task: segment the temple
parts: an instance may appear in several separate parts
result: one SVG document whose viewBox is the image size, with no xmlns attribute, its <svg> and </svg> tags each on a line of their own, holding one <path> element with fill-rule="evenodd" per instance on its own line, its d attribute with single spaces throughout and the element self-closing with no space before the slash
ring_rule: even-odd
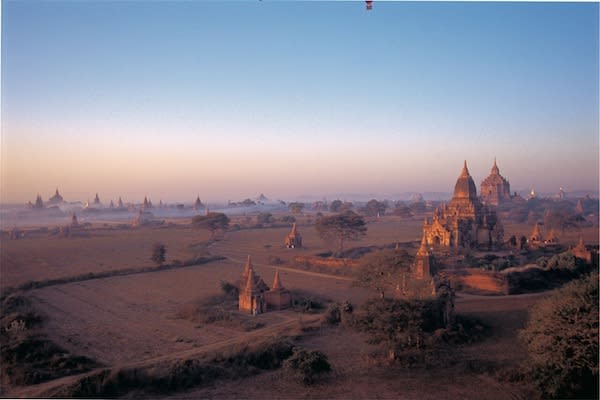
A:
<svg viewBox="0 0 600 400">
<path fill-rule="evenodd" d="M 254 315 L 260 314 L 273 310 L 281 310 L 290 307 L 292 302 L 291 292 L 282 285 L 278 270 L 276 270 L 272 288 L 268 287 L 260 276 L 255 273 L 250 256 L 249 255 L 243 270 L 242 279 L 242 286 L 240 289 L 238 301 L 238 307 L 240 311 L 246 311 Z"/>
<path fill-rule="evenodd" d="M 58 204 L 63 202 L 64 201 L 62 196 L 59 193 L 58 189 L 57 188 L 55 194 L 51 197 L 49 198 L 48 203 L 49 205 L 54 204 Z"/>
<path fill-rule="evenodd" d="M 463 248 L 471 248 L 485 245 L 488 249 L 500 247 L 503 243 L 504 231 L 495 211 L 482 204 L 477 195 L 476 187 L 470 175 L 465 161 L 463 169 L 456 182 L 453 197 L 449 204 L 439 207 L 435 211 L 432 219 L 426 218 L 424 224 L 423 231 L 425 240 L 435 248 L 452 248 L 457 251 Z"/>
<path fill-rule="evenodd" d="M 417 252 L 413 263 L 412 270 L 413 276 L 417 279 L 423 279 L 430 278 L 435 273 L 434 268 L 434 260 L 432 255 L 428 248 L 427 239 L 423 237 L 420 248 Z"/>
<path fill-rule="evenodd" d="M 529 238 L 529 244 L 533 246 L 539 246 L 543 241 L 543 237 L 539 223 L 536 223 Z"/>
<path fill-rule="evenodd" d="M 266 312 L 265 290 L 260 289 L 257 284 L 257 280 L 260 279 L 254 272 L 249 255 L 245 268 L 244 269 L 243 277 L 246 279 L 242 281 L 243 288 L 240 288 L 238 306 L 240 311 L 247 311 L 254 315 L 260 314 Z"/>
<path fill-rule="evenodd" d="M 78 220 L 76 215 L 73 211 L 71 221 L 71 228 L 75 228 L 79 226 Z"/>
<path fill-rule="evenodd" d="M 195 199 L 194 207 L 193 207 L 195 211 L 199 210 L 204 207 L 204 206 L 199 197 L 199 195 L 198 194 L 196 201 Z"/>
<path fill-rule="evenodd" d="M 286 237 L 285 240 L 285 246 L 288 248 L 301 248 L 302 246 L 302 238 L 300 234 L 299 234 L 297 230 L 296 223 L 294 223 L 290 232 Z"/>
<path fill-rule="evenodd" d="M 280 310 L 285 309 L 290 307 L 292 302 L 291 292 L 282 285 L 280 278 L 279 271 L 277 268 L 276 270 L 273 283 L 271 289 L 265 293 L 265 296 L 268 310 Z"/>
<path fill-rule="evenodd" d="M 490 205 L 497 206 L 511 200 L 510 189 L 510 185 L 507 179 L 500 175 L 498 167 L 496 163 L 496 159 L 494 159 L 494 163 L 489 176 L 481 183 L 480 190 L 482 201 L 485 205 Z"/>
<path fill-rule="evenodd" d="M 592 253 L 592 252 L 587 249 L 584 242 L 582 237 L 580 235 L 580 238 L 578 244 L 570 250 L 571 252 L 575 257 L 585 261 L 586 263 L 591 264 L 593 260 Z"/>
</svg>

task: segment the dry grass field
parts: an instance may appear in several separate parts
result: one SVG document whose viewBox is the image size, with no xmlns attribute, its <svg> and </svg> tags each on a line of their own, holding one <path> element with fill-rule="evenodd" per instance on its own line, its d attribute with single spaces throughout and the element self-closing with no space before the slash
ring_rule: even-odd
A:
<svg viewBox="0 0 600 400">
<path fill-rule="evenodd" d="M 0 284 L 2 288 L 19 285 L 29 281 L 61 278 L 93 272 L 148 266 L 153 264 L 150 259 L 152 243 L 157 242 L 164 243 L 167 247 L 167 256 L 169 260 L 183 260 L 193 257 L 198 250 L 193 245 L 206 241 L 210 234 L 203 230 L 195 230 L 189 227 L 176 225 L 164 228 L 114 229 L 94 229 L 89 237 L 36 237 L 17 240 L 3 240 L 1 244 L 0 261 L 1 269 Z"/>
<path fill-rule="evenodd" d="M 285 263 L 294 255 L 312 255 L 329 250 L 331 246 L 319 239 L 313 226 L 300 221 L 298 228 L 303 237 L 304 249 L 284 249 L 283 239 L 289 228 L 250 229 L 228 232 L 223 239 L 205 247 L 210 233 L 180 223 L 161 228 L 92 230 L 91 237 L 67 238 L 48 237 L 1 241 L 1 288 L 11 287 L 33 280 L 44 280 L 117 269 L 151 266 L 150 256 L 152 243 L 159 242 L 167 245 L 167 262 L 190 259 L 206 251 L 227 259 L 202 265 L 55 285 L 27 291 L 37 309 L 46 317 L 45 330 L 51 340 L 73 353 L 89 357 L 107 366 L 138 365 L 213 351 L 246 341 L 258 341 L 302 325 L 302 320 L 314 317 L 289 311 L 255 316 L 259 328 L 248 332 L 228 326 L 203 324 L 177 315 L 181 310 L 210 296 L 219 294 L 221 280 L 234 282 L 239 278 L 247 255 L 251 255 L 257 273 L 270 285 L 276 268 L 280 269 L 282 283 L 293 291 L 301 290 L 322 298 L 359 304 L 371 295 L 364 290 L 351 287 L 351 279 L 292 269 Z M 361 334 L 338 328 L 324 328 L 301 339 L 304 347 L 322 350 L 330 357 L 334 371 L 326 382 L 310 388 L 283 379 L 284 371 L 278 370 L 220 385 L 216 384 L 189 392 L 173 394 L 172 398 L 416 398 L 424 399 L 453 398 L 528 398 L 528 388 L 498 379 L 490 368 L 510 368 L 518 365 L 524 353 L 516 338 L 516 331 L 523 326 L 529 307 L 544 294 L 490 297 L 462 295 L 456 301 L 457 312 L 480 318 L 491 329 L 492 335 L 480 343 L 458 346 L 454 366 L 429 369 L 403 369 L 399 367 L 374 364 L 368 356 L 373 349 Z M 348 242 L 347 247 L 379 245 L 420 240 L 422 221 L 385 217 L 369 221 L 367 236 L 357 242 Z M 45 393 L 41 388 L 9 388 L 8 396 L 28 396 Z M 505 225 L 507 236 L 528 231 L 529 227 Z M 583 236 L 590 243 L 597 243 L 597 228 L 590 228 Z M 276 257 L 284 262 L 274 267 L 269 261 Z M 568 234 L 566 238 L 576 243 L 578 234 Z"/>
</svg>

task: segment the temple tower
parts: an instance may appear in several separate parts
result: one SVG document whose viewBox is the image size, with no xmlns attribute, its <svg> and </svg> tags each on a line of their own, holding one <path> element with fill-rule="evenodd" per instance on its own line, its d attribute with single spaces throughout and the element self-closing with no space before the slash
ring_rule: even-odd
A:
<svg viewBox="0 0 600 400">
<path fill-rule="evenodd" d="M 302 247 L 302 238 L 300 234 L 299 234 L 297 230 L 296 223 L 293 223 L 292 229 L 285 239 L 285 246 L 288 248 L 298 248 Z"/>
<path fill-rule="evenodd" d="M 481 197 L 484 204 L 496 206 L 511 200 L 510 189 L 510 185 L 507 179 L 500 175 L 499 168 L 494 157 L 494 163 L 490 174 L 481 184 Z"/>
<path fill-rule="evenodd" d="M 428 248 L 427 240 L 424 235 L 422 239 L 421 245 L 419 249 L 416 254 L 412 268 L 413 275 L 417 279 L 430 279 L 434 272 L 433 269 L 434 259 Z"/>
<path fill-rule="evenodd" d="M 292 302 L 291 292 L 283 286 L 281 282 L 279 273 L 279 269 L 276 269 L 274 278 L 272 286 L 270 290 L 265 293 L 266 301 L 268 310 L 280 310 L 288 308 L 291 306 Z"/>
</svg>

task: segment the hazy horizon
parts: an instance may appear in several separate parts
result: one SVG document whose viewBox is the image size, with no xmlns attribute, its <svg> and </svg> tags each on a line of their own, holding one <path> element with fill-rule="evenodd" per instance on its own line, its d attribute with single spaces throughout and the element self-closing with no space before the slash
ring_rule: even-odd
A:
<svg viewBox="0 0 600 400">
<path fill-rule="evenodd" d="M 263 193 L 273 200 L 344 193 L 387 194 L 407 192 L 451 192 L 466 158 L 477 189 L 490 172 L 495 156 L 502 175 L 510 181 L 512 191 L 534 190 L 548 193 L 582 191 L 599 192 L 598 3 L 424 3 L 374 2 L 373 10 L 365 11 L 364 2 L 294 2 L 272 1 L 206 2 L 138 2 L 4 1 L 2 7 L 2 82 L 1 203 L 27 203 L 40 194 L 45 201 L 58 188 L 67 201 L 92 199 L 96 192 L 107 203 L 121 196 L 124 201 L 139 202 L 147 195 L 155 202 L 192 201 L 198 194 L 204 202 L 237 201 Z"/>
</svg>

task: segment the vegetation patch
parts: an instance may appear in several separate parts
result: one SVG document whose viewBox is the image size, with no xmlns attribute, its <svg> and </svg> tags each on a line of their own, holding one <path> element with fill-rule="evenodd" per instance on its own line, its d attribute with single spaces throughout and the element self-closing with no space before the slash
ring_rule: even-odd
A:
<svg viewBox="0 0 600 400">
<path fill-rule="evenodd" d="M 88 371 L 99 366 L 96 362 L 88 358 L 71 354 L 46 338 L 39 329 L 42 325 L 44 319 L 34 309 L 29 299 L 18 295 L 10 295 L 3 300 L 0 328 L 0 351 L 2 355 L 2 362 L 0 366 L 2 381 L 3 385 L 15 385 L 19 386 L 36 384 L 64 376 L 76 374 Z"/>
<path fill-rule="evenodd" d="M 265 326 L 263 322 L 257 320 L 251 316 L 238 312 L 238 300 L 237 296 L 238 290 L 236 286 L 228 282 L 222 281 L 221 286 L 224 293 L 220 295 L 210 296 L 181 306 L 177 312 L 176 317 L 191 321 L 195 323 L 199 326 L 212 324 L 240 331 L 246 332 L 261 328 Z"/>
<path fill-rule="evenodd" d="M 509 287 L 509 293 L 515 294 L 542 291 L 554 289 L 588 274 L 596 267 L 587 264 L 573 256 L 571 252 L 567 251 L 547 258 L 543 257 L 538 259 L 538 265 L 530 265 L 518 268 L 511 268 L 502 272 L 506 274 Z"/>
<path fill-rule="evenodd" d="M 598 398 L 599 372 L 598 362 L 599 352 L 599 277 L 597 271 L 582 279 L 570 283 L 539 302 L 532 308 L 526 328 L 521 331 L 521 337 L 527 347 L 529 358 L 529 376 L 536 384 L 544 397 L 549 398 Z"/>
<path fill-rule="evenodd" d="M 326 307 L 332 300 L 328 298 L 322 296 L 309 291 L 301 290 L 292 290 L 292 306 L 295 311 L 305 313 L 317 313 L 323 311 Z"/>
<path fill-rule="evenodd" d="M 286 359 L 292 356 L 294 347 L 291 342 L 284 339 L 266 342 L 254 347 L 245 346 L 234 348 L 224 353 L 203 359 L 190 359 L 180 360 L 166 366 L 143 369 L 139 368 L 119 369 L 106 369 L 85 377 L 53 394 L 59 397 L 111 397 L 122 396 L 128 393 L 136 391 L 148 394 L 163 394 L 185 390 L 195 387 L 205 386 L 217 380 L 233 380 L 255 375 L 264 371 L 280 368 Z"/>
<path fill-rule="evenodd" d="M 287 359 L 284 364 L 285 368 L 299 381 L 306 385 L 311 385 L 319 378 L 331 371 L 331 366 L 325 354 L 319 351 L 310 351 L 300 348 L 294 348 L 292 356 Z"/>
</svg>

